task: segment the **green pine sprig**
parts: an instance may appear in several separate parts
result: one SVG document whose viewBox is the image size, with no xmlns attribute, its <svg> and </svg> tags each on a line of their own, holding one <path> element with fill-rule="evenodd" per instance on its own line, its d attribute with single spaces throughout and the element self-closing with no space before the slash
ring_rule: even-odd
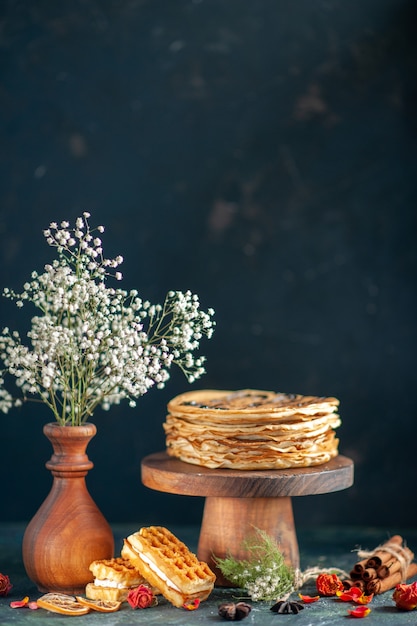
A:
<svg viewBox="0 0 417 626">
<path fill-rule="evenodd" d="M 295 588 L 295 570 L 287 564 L 277 542 L 263 530 L 256 528 L 254 536 L 244 539 L 243 548 L 250 554 L 250 558 L 243 560 L 237 559 L 230 554 L 223 558 L 215 557 L 215 561 L 223 576 L 238 587 L 246 590 L 252 600 L 277 600 L 289 595 Z"/>
</svg>

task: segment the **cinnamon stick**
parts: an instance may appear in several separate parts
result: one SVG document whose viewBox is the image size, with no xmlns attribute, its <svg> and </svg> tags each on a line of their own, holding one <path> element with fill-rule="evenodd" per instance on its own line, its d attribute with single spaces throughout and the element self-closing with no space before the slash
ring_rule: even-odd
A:
<svg viewBox="0 0 417 626">
<path fill-rule="evenodd" d="M 362 578 L 366 582 L 371 580 L 375 578 L 377 578 L 377 572 L 374 568 L 370 568 L 368 567 L 363 571 Z"/>
<path fill-rule="evenodd" d="M 386 565 L 382 565 L 377 569 L 376 574 L 377 572 L 377 577 L 381 579 L 387 578 L 390 574 L 394 573 L 397 569 L 390 571 L 390 567 Z M 396 564 L 398 564 L 398 570 L 400 567 L 400 565 L 398 561 L 396 561 Z"/>
<path fill-rule="evenodd" d="M 401 546 L 403 542 L 403 538 L 399 535 L 393 535 L 389 540 L 379 547 L 379 549 L 369 558 L 365 567 L 379 569 L 377 568 L 384 564 L 392 558 L 391 552 L 384 551 L 384 547 L 389 547 L 397 545 Z"/>
<path fill-rule="evenodd" d="M 397 558 L 393 558 L 392 562 L 381 566 L 377 571 L 380 578 L 384 578 L 384 575 L 380 576 L 380 570 L 384 571 L 384 568 L 388 569 L 388 575 L 390 575 L 400 570 L 401 570 L 401 561 Z M 408 547 L 404 547 L 402 551 L 403 557 L 407 559 L 410 564 L 414 558 L 414 554 Z"/>
<path fill-rule="evenodd" d="M 364 591 L 365 589 L 365 584 L 363 580 L 361 579 L 354 580 L 350 578 L 351 579 L 344 579 L 342 582 L 344 589 L 347 590 L 351 589 L 353 587 L 357 587 Z"/>
<path fill-rule="evenodd" d="M 360 576 L 362 576 L 364 570 L 365 570 L 368 560 L 367 558 L 357 562 L 351 571 Z"/>
<path fill-rule="evenodd" d="M 375 578 L 369 581 L 366 586 L 366 591 L 368 594 L 373 593 L 377 595 L 394 588 L 398 584 L 402 582 L 402 578 L 401 571 L 398 570 L 384 579 Z M 406 574 L 405 580 L 413 577 L 417 575 L 417 563 L 411 563 L 408 568 Z"/>
</svg>

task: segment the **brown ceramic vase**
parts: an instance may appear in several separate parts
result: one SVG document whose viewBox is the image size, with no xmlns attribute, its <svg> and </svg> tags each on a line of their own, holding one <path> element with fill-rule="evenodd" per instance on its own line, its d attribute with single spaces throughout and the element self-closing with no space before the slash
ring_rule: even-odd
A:
<svg viewBox="0 0 417 626">
<path fill-rule="evenodd" d="M 55 592 L 73 594 L 84 594 L 86 583 L 93 581 L 89 566 L 93 560 L 112 558 L 114 551 L 114 540 L 111 528 L 88 492 L 84 478 L 93 466 L 86 453 L 88 443 L 96 433 L 96 425 L 89 423 L 79 426 L 60 426 L 57 422 L 44 425 L 43 432 L 52 444 L 54 453 L 46 465 L 53 475 L 53 484 L 49 494 L 27 527 L 24 535 L 22 548 L 24 565 L 28 576 L 42 592 Z"/>
</svg>

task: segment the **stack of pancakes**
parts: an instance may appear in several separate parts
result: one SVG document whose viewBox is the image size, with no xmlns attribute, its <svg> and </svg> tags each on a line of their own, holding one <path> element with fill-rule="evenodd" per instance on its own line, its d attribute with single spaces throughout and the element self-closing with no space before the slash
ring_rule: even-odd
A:
<svg viewBox="0 0 417 626">
<path fill-rule="evenodd" d="M 246 389 L 237 391 L 211 390 L 191 391 L 175 397 L 168 403 L 168 413 L 164 426 L 168 454 L 185 462 L 210 468 L 227 468 L 243 470 L 279 469 L 305 467 L 326 463 L 338 454 L 338 440 L 334 429 L 342 423 L 338 414 L 339 400 L 333 397 L 319 397 Z"/>
</svg>

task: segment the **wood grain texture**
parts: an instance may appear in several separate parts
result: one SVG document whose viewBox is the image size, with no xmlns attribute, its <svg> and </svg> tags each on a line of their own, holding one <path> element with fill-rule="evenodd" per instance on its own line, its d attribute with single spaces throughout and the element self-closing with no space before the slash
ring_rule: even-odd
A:
<svg viewBox="0 0 417 626">
<path fill-rule="evenodd" d="M 269 498 L 240 498 L 208 497 L 205 501 L 203 517 L 197 553 L 200 560 L 206 561 L 216 574 L 216 586 L 234 586 L 222 574 L 216 565 L 215 558 L 223 558 L 230 554 L 238 559 L 249 559 L 251 555 L 249 550 L 244 545 L 244 541 L 254 534 L 256 528 L 264 531 L 277 542 L 286 562 L 295 568 L 299 567 L 299 551 L 294 522 L 291 497 Z"/>
<path fill-rule="evenodd" d="M 352 459 L 339 455 L 326 464 L 307 468 L 293 469 L 249 471 L 222 469 L 211 469 L 186 463 L 171 457 L 164 450 L 143 458 L 141 468 L 143 485 L 156 490 L 175 494 L 211 497 L 255 498 L 268 497 L 273 498 L 278 497 L 311 495 L 320 494 L 342 490 L 351 486 L 354 478 L 354 465 Z"/>
<path fill-rule="evenodd" d="M 88 567 L 93 560 L 113 557 L 114 541 L 112 530 L 88 492 L 85 482 L 85 475 L 94 466 L 85 453 L 87 445 L 96 432 L 96 427 L 92 424 L 74 427 L 62 427 L 56 424 L 46 424 L 43 431 L 52 443 L 54 453 L 46 466 L 52 472 L 53 480 L 51 491 L 26 529 L 23 539 L 23 561 L 28 576 L 42 592 L 56 592 L 74 594 L 83 594 L 87 583 L 94 579 Z"/>
<path fill-rule="evenodd" d="M 163 451 L 145 457 L 142 461 L 142 481 L 145 486 L 156 490 L 170 493 L 206 497 L 198 547 L 198 557 L 209 564 L 217 576 L 216 586 L 233 586 L 223 576 L 216 566 L 215 557 L 222 558 L 229 554 L 239 559 L 247 559 L 250 555 L 241 543 L 257 528 L 264 531 L 277 541 L 287 563 L 295 568 L 299 568 L 299 552 L 292 506 L 291 496 L 322 494 L 347 488 L 353 484 L 353 461 L 340 455 L 328 463 L 314 467 L 298 469 L 250 471 L 223 469 L 211 469 L 182 462 Z"/>
</svg>

